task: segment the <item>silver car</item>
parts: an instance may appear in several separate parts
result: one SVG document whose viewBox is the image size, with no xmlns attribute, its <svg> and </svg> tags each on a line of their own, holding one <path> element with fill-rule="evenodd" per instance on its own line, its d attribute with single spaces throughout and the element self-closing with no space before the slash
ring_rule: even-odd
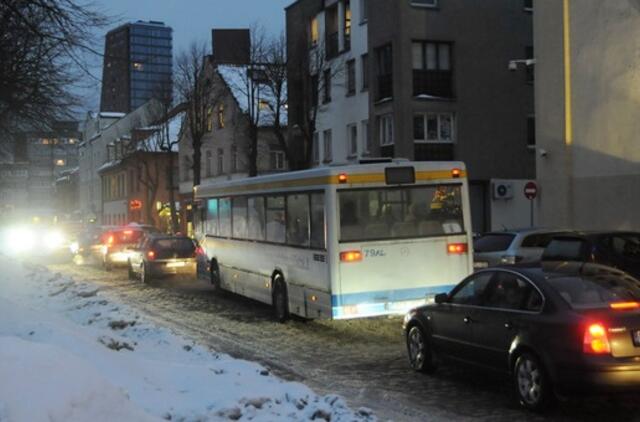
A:
<svg viewBox="0 0 640 422">
<path fill-rule="evenodd" d="M 474 240 L 474 268 L 477 269 L 498 265 L 534 262 L 539 261 L 545 248 L 554 236 L 567 233 L 567 230 L 532 228 L 527 229 L 511 230 L 497 232 L 489 232 L 479 237 Z"/>
</svg>

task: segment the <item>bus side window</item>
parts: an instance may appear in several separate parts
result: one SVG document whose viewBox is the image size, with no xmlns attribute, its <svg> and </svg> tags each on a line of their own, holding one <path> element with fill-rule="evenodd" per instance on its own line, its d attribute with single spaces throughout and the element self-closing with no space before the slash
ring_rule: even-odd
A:
<svg viewBox="0 0 640 422">
<path fill-rule="evenodd" d="M 211 199 L 207 201 L 206 213 L 206 217 L 204 221 L 204 226 L 205 234 L 215 236 L 219 235 L 218 224 L 218 199 Z"/>
<path fill-rule="evenodd" d="M 324 193 L 314 193 L 310 195 L 311 209 L 311 232 L 310 247 L 318 249 L 326 249 L 325 240 L 325 230 Z"/>
<path fill-rule="evenodd" d="M 287 243 L 292 245 L 309 247 L 309 197 L 305 194 L 295 194 L 287 196 Z"/>
<path fill-rule="evenodd" d="M 285 235 L 286 231 L 285 218 L 285 211 L 284 207 L 285 201 L 284 196 L 276 196 L 272 197 L 267 197 L 266 212 L 266 235 L 267 241 L 277 243 L 285 243 Z"/>
<path fill-rule="evenodd" d="M 248 201 L 248 239 L 263 241 L 265 238 L 265 224 L 264 201 L 264 197 L 251 197 Z"/>
</svg>

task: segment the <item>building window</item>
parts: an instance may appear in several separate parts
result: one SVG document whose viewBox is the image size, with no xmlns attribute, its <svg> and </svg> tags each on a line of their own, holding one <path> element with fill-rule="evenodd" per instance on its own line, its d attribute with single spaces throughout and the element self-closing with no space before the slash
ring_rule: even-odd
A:
<svg viewBox="0 0 640 422">
<path fill-rule="evenodd" d="M 357 157 L 358 153 L 358 133 L 357 124 L 351 124 L 347 126 L 347 141 L 348 139 L 347 148 L 347 156 L 350 158 Z"/>
<path fill-rule="evenodd" d="M 436 8 L 438 5 L 438 0 L 410 0 L 411 5 L 413 6 L 429 8 Z"/>
<path fill-rule="evenodd" d="M 534 82 L 535 77 L 534 66 L 532 65 L 527 65 L 526 68 L 526 79 L 527 83 L 533 84 Z M 533 60 L 534 58 L 534 47 L 532 46 L 527 46 L 525 49 L 525 58 L 529 60 Z"/>
<path fill-rule="evenodd" d="M 351 30 L 352 14 L 350 4 L 350 0 L 344 0 L 344 12 L 343 31 L 343 35 L 344 45 L 343 47 L 344 51 L 349 51 L 351 47 Z"/>
<path fill-rule="evenodd" d="M 533 0 L 524 0 L 524 10 L 528 12 L 532 12 L 533 10 Z"/>
<path fill-rule="evenodd" d="M 383 146 L 394 145 L 394 139 L 393 114 L 387 114 L 379 117 L 379 137 L 380 145 Z"/>
<path fill-rule="evenodd" d="M 369 20 L 368 19 L 367 0 L 359 0 L 360 10 L 360 23 L 365 23 Z"/>
<path fill-rule="evenodd" d="M 312 159 L 314 164 L 315 164 L 319 163 L 320 159 L 319 135 L 316 131 L 313 135 L 312 140 Z"/>
<path fill-rule="evenodd" d="M 331 162 L 332 160 L 332 132 L 329 128 L 329 130 L 325 130 L 323 133 L 323 143 L 324 151 L 323 158 L 325 163 Z"/>
<path fill-rule="evenodd" d="M 311 105 L 314 106 L 314 107 L 318 105 L 319 99 L 319 79 L 318 74 L 315 74 L 310 76 L 310 87 L 311 93 L 310 91 Z"/>
<path fill-rule="evenodd" d="M 327 8 L 325 12 L 325 53 L 327 58 L 329 59 L 337 56 L 339 52 L 339 32 L 338 9 L 336 4 L 334 6 Z"/>
<path fill-rule="evenodd" d="M 213 161 L 212 152 L 210 151 L 206 151 L 205 155 L 206 175 L 207 177 L 211 177 L 213 174 Z"/>
<path fill-rule="evenodd" d="M 355 67 L 356 64 L 354 59 L 347 61 L 346 65 L 347 67 L 347 96 L 355 95 L 356 85 L 356 71 Z"/>
<path fill-rule="evenodd" d="M 454 142 L 454 117 L 452 113 L 421 113 L 414 115 L 414 122 L 413 126 L 414 140 L 417 143 L 425 142 L 440 143 L 449 143 Z"/>
<path fill-rule="evenodd" d="M 361 127 L 363 151 L 366 154 L 370 154 L 373 148 L 371 141 L 369 126 L 369 121 L 364 119 L 361 123 Z"/>
<path fill-rule="evenodd" d="M 415 41 L 412 44 L 413 72 L 413 92 L 414 96 L 429 96 L 450 98 L 453 97 L 453 76 L 451 58 L 451 53 L 452 47 L 451 43 L 441 42 L 433 42 Z"/>
<path fill-rule="evenodd" d="M 362 76 L 361 74 L 362 84 L 362 91 L 366 91 L 368 89 L 369 85 L 369 65 L 368 54 L 364 54 L 361 56 Z"/>
<path fill-rule="evenodd" d="M 393 77 L 392 70 L 393 66 L 392 57 L 392 47 L 391 43 L 376 49 L 376 71 L 377 81 L 376 100 L 380 100 L 392 98 L 393 94 L 393 86 L 392 81 Z"/>
<path fill-rule="evenodd" d="M 318 19 L 319 18 L 315 17 L 311 19 L 309 28 L 310 36 L 310 46 L 313 47 L 317 46 L 319 39 L 319 28 Z"/>
<path fill-rule="evenodd" d="M 323 72 L 323 103 L 327 103 L 331 101 L 331 71 L 332 70 L 328 69 Z"/>
<path fill-rule="evenodd" d="M 217 113 L 218 127 L 219 128 L 221 129 L 225 127 L 224 110 L 224 104 L 219 104 Z"/>
<path fill-rule="evenodd" d="M 212 107 L 208 107 L 207 110 L 207 131 L 210 132 L 213 130 L 213 111 Z"/>
<path fill-rule="evenodd" d="M 527 143 L 528 147 L 532 147 L 535 148 L 536 144 L 536 135 L 535 120 L 535 116 L 531 115 L 527 117 Z"/>
<path fill-rule="evenodd" d="M 237 146 L 232 144 L 231 149 L 231 167 L 230 172 L 235 174 L 238 170 L 238 157 Z"/>
<path fill-rule="evenodd" d="M 283 151 L 271 151 L 270 153 L 271 169 L 274 170 L 284 170 L 285 168 L 285 155 Z"/>
<path fill-rule="evenodd" d="M 224 174 L 224 151 L 221 147 L 217 151 L 217 174 L 220 175 Z"/>
</svg>

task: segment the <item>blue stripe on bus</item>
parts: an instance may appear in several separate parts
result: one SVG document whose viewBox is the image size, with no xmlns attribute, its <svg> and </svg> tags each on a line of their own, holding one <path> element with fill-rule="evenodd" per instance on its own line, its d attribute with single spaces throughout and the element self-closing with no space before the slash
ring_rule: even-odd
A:
<svg viewBox="0 0 640 422">
<path fill-rule="evenodd" d="M 427 295 L 431 295 L 439 293 L 447 293 L 452 290 L 455 285 L 439 285 L 433 286 L 415 288 L 388 290 L 372 291 L 368 292 L 350 293 L 338 295 L 332 295 L 332 307 L 355 305 L 369 303 L 385 303 L 424 299 Z"/>
</svg>

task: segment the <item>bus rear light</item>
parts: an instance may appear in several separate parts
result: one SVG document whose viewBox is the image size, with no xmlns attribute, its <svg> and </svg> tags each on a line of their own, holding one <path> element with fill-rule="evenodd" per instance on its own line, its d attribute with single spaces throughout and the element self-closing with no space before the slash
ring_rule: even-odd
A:
<svg viewBox="0 0 640 422">
<path fill-rule="evenodd" d="M 449 243 L 451 244 L 447 244 L 447 253 L 451 255 L 457 255 L 464 254 L 468 252 L 468 245 L 465 243 Z"/>
<path fill-rule="evenodd" d="M 114 236 L 112 235 L 110 235 L 107 240 L 107 244 L 110 245 L 112 245 L 114 242 Z"/>
<path fill-rule="evenodd" d="M 347 183 L 348 179 L 348 178 L 347 174 L 343 173 L 340 173 L 338 177 L 338 181 L 340 184 L 344 184 Z"/>
<path fill-rule="evenodd" d="M 357 262 L 362 261 L 362 255 L 361 251 L 353 250 L 355 251 L 348 251 L 340 252 L 340 261 L 343 262 Z"/>
<path fill-rule="evenodd" d="M 461 175 L 461 170 L 457 168 L 455 168 L 451 170 L 452 178 L 459 178 Z"/>
<path fill-rule="evenodd" d="M 149 260 L 154 260 L 155 258 L 155 252 L 151 250 L 152 251 L 148 251 L 147 256 Z"/>
<path fill-rule="evenodd" d="M 640 309 L 640 303 L 638 302 L 612 302 L 614 303 L 610 303 L 610 308 L 614 310 L 627 310 Z"/>
<path fill-rule="evenodd" d="M 611 351 L 610 345 L 605 327 L 599 323 L 595 323 L 588 326 L 585 331 L 583 339 L 583 352 L 589 354 L 609 354 Z"/>
</svg>

